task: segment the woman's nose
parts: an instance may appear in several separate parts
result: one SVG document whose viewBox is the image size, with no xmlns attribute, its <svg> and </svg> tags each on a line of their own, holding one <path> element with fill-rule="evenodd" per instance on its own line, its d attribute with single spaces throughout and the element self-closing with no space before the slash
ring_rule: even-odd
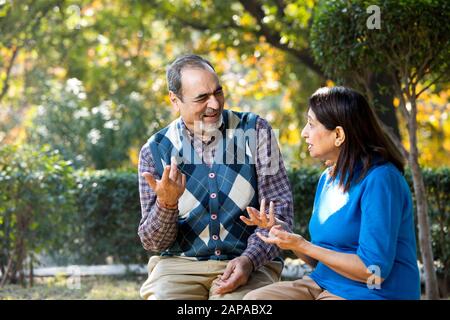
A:
<svg viewBox="0 0 450 320">
<path fill-rule="evenodd" d="M 307 130 L 306 126 L 302 129 L 301 134 L 301 135 L 303 138 L 307 138 L 308 137 Z"/>
</svg>

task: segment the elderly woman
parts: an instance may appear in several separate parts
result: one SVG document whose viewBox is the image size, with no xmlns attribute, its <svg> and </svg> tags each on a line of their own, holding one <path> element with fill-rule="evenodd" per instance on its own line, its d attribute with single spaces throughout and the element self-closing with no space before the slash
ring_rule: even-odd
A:
<svg viewBox="0 0 450 320">
<path fill-rule="evenodd" d="M 272 284 L 250 292 L 243 299 L 293 299 L 300 300 L 343 299 L 420 299 L 420 282 L 417 264 L 415 234 L 411 193 L 403 175 L 403 159 L 388 137 L 384 134 L 374 113 L 363 96 L 354 90 L 342 87 L 318 89 L 309 99 L 308 121 L 302 132 L 302 136 L 306 141 L 310 155 L 325 162 L 328 167 L 321 176 L 317 187 L 312 215 L 309 225 L 311 243 L 299 235 L 285 231 L 270 209 L 268 216 L 264 209 L 248 208 L 249 218 L 240 217 L 247 224 L 271 229 L 268 237 L 260 236 L 265 242 L 278 245 L 281 249 L 291 250 L 300 258 L 315 268 L 311 275 L 295 281 L 285 281 Z"/>
</svg>

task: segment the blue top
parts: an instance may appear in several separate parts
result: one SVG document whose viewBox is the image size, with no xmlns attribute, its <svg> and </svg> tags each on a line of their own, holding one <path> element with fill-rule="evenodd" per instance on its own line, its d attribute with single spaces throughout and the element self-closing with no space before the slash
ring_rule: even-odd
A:
<svg viewBox="0 0 450 320">
<path fill-rule="evenodd" d="M 372 166 L 364 178 L 357 183 L 353 183 L 349 191 L 345 193 L 338 186 L 338 177 L 334 182 L 330 182 L 329 168 L 321 175 L 316 192 L 313 212 L 309 226 L 309 230 L 313 244 L 339 252 L 357 254 L 371 272 L 381 276 L 385 281 L 377 285 L 370 277 L 367 284 L 349 279 L 339 274 L 320 262 L 310 276 L 319 286 L 335 295 L 348 299 L 368 300 L 373 299 L 420 299 L 420 278 L 417 264 L 415 232 L 411 194 L 408 186 L 401 172 L 391 163 L 379 161 Z"/>
</svg>

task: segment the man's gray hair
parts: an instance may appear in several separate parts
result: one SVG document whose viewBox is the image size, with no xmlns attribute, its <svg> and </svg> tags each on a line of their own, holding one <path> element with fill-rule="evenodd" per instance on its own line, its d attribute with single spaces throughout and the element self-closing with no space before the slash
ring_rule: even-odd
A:
<svg viewBox="0 0 450 320">
<path fill-rule="evenodd" d="M 168 90 L 171 91 L 181 99 L 182 97 L 181 71 L 185 68 L 190 68 L 205 69 L 207 70 L 209 66 L 214 72 L 215 70 L 211 63 L 207 60 L 197 55 L 192 54 L 188 54 L 179 57 L 173 62 L 169 66 L 166 73 L 168 86 Z"/>
</svg>

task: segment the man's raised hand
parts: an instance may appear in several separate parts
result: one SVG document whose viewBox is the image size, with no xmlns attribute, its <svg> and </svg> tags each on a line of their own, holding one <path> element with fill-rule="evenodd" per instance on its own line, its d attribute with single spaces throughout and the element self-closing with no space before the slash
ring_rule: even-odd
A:
<svg viewBox="0 0 450 320">
<path fill-rule="evenodd" d="M 269 214 L 267 215 L 265 210 L 266 206 L 266 200 L 263 198 L 261 201 L 259 212 L 256 208 L 251 207 L 247 207 L 247 211 L 249 215 L 249 218 L 240 215 L 240 219 L 247 225 L 252 226 L 256 226 L 265 229 L 269 229 L 275 225 L 279 225 L 283 227 L 286 231 L 288 228 L 286 223 L 282 221 L 275 217 L 274 211 L 274 202 L 270 200 L 269 210 Z"/>
<path fill-rule="evenodd" d="M 164 207 L 171 208 L 177 208 L 179 199 L 184 192 L 186 184 L 186 176 L 178 170 L 176 162 L 173 156 L 171 160 L 171 165 L 167 165 L 164 169 L 161 180 L 156 179 L 148 172 L 144 172 L 142 175 L 153 190 L 156 194 L 158 203 Z"/>
</svg>

